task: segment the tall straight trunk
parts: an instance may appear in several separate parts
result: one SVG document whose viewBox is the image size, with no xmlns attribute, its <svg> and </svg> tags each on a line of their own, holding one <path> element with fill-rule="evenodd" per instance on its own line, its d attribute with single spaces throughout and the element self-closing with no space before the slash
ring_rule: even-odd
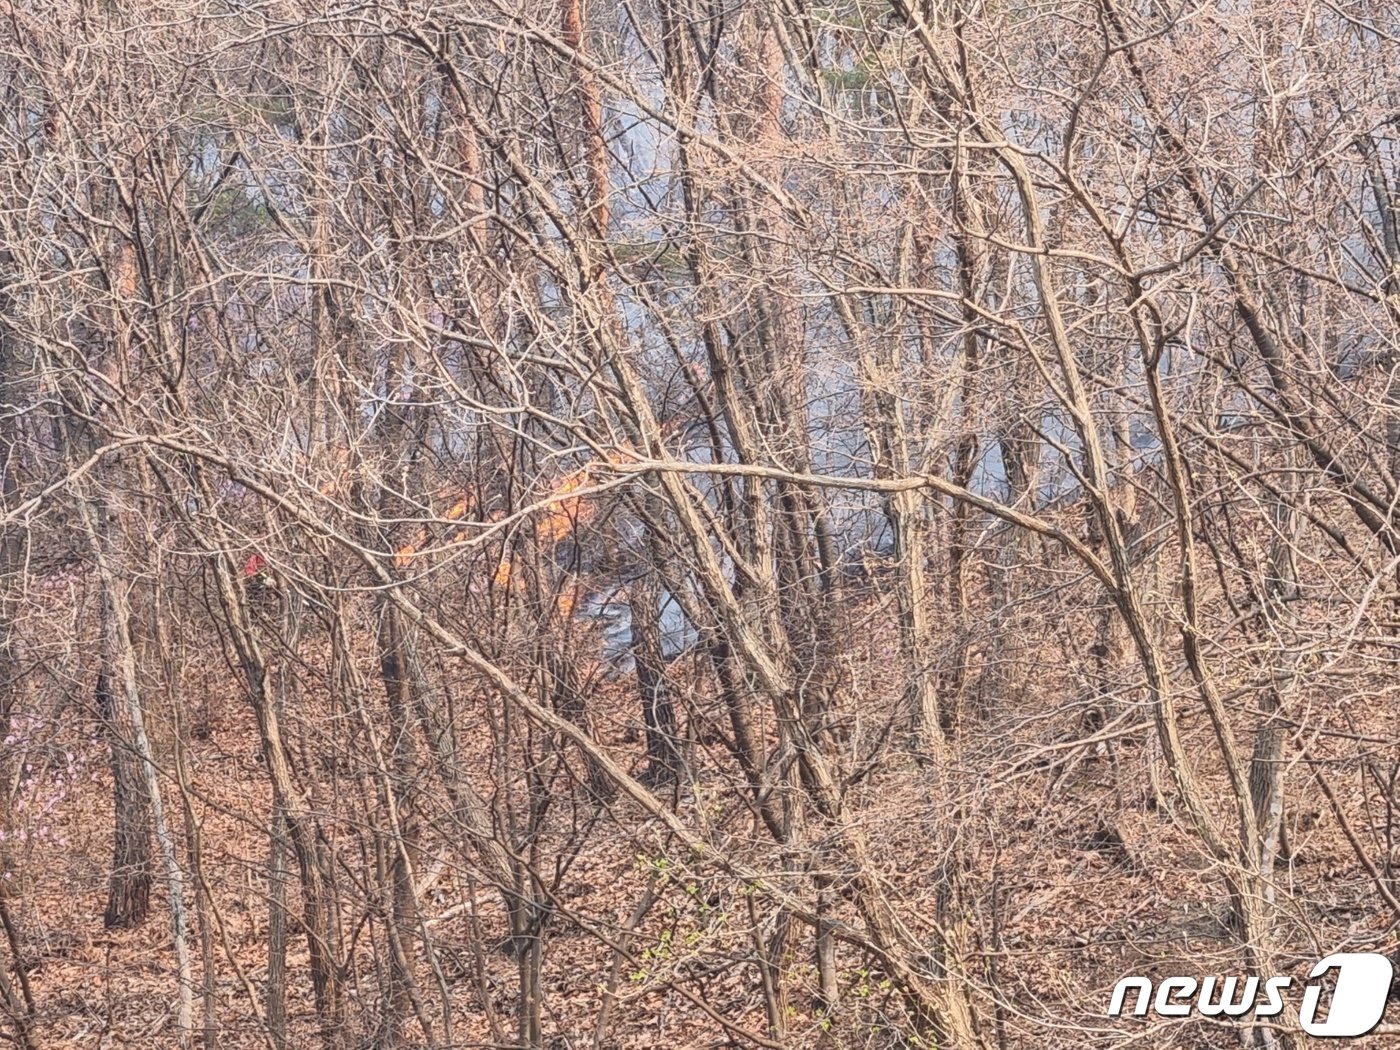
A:
<svg viewBox="0 0 1400 1050">
<path fill-rule="evenodd" d="M 759 548 L 769 585 L 751 595 L 769 620 L 765 634 L 770 650 L 789 671 L 786 694 L 778 701 L 779 748 L 791 748 L 798 759 L 782 774 L 790 784 L 780 795 L 781 814 L 774 838 L 785 848 L 784 868 L 801 872 L 806 861 L 809 808 L 817 802 L 819 771 L 831 747 L 836 668 L 830 657 L 837 568 L 831 526 L 819 494 L 778 479 L 771 503 L 772 539 L 767 549 Z M 719 281 L 753 282 L 754 293 L 730 308 L 737 318 L 727 355 L 738 380 L 733 387 L 735 406 L 729 413 L 738 450 L 748 445 L 747 462 L 781 462 L 800 472 L 810 471 L 813 460 L 809 353 L 798 285 L 790 276 L 799 266 L 772 209 L 732 183 L 724 186 L 731 228 L 724 233 L 736 243 L 738 272 Z M 734 140 L 754 150 L 754 167 L 777 185 L 787 176 L 780 152 L 789 135 L 783 121 L 788 70 L 781 40 L 780 14 L 775 10 L 743 12 L 735 38 L 736 64 L 744 79 L 707 81 L 716 109 Z M 771 932 L 756 944 L 772 1036 L 782 1039 L 787 1028 L 788 973 L 784 963 L 790 939 L 798 933 L 790 910 L 780 907 L 771 919 Z M 818 921 L 811 930 L 812 958 L 823 961 L 825 927 Z M 719 90 L 721 84 L 738 85 L 739 91 Z M 737 440 L 741 429 L 750 430 L 746 441 Z"/>
<path fill-rule="evenodd" d="M 287 889 L 291 876 L 289 864 L 289 829 L 285 808 L 274 800 L 268 832 L 268 874 L 269 890 L 268 913 L 268 977 L 265 991 L 266 1019 L 270 1038 L 275 1050 L 284 1050 L 287 1046 L 286 982 L 289 917 Z M 283 594 L 282 636 L 287 650 L 293 654 L 299 653 L 302 630 L 303 602 L 298 592 L 289 588 Z M 296 677 L 284 671 L 278 675 L 271 699 L 276 719 L 280 722 L 285 716 L 289 698 L 296 686 Z"/>
<path fill-rule="evenodd" d="M 13 717 L 24 690 L 20 641 L 17 625 L 21 607 L 24 544 L 22 529 L 8 522 L 0 528 L 0 734 L 9 737 Z M 14 1030 L 15 1043 L 23 1050 L 36 1050 L 39 1044 L 34 1030 L 35 1006 L 26 968 L 19 964 L 19 945 L 5 898 L 0 894 L 0 916 L 8 939 L 16 981 L 10 981 L 9 971 L 0 968 L 0 1000 Z M 0 514 L 12 510 L 19 497 L 18 465 L 20 456 L 18 414 L 7 410 L 0 412 Z M 18 347 L 8 321 L 14 303 L 11 297 L 0 293 L 0 405 L 21 404 L 19 392 L 15 386 L 19 368 Z M 0 287 L 10 283 L 12 258 L 9 252 L 0 251 Z M 7 807 L 0 815 L 0 829 L 10 831 L 12 816 Z M 11 783 L 11 772 L 7 762 L 0 764 L 0 783 Z M 0 851 L 0 862 L 8 872 L 12 865 L 7 851 Z"/>
<path fill-rule="evenodd" d="M 984 276 L 983 222 L 980 205 L 973 192 L 974 183 L 967 170 L 972 159 L 965 150 L 952 150 L 951 192 L 959 292 L 962 297 L 961 368 L 958 432 L 951 463 L 951 480 L 962 489 L 970 488 L 979 448 L 976 412 L 980 409 L 982 320 L 974 307 Z M 952 509 L 949 535 L 947 596 L 953 645 L 943 695 L 942 716 L 945 730 L 954 728 L 962 718 L 970 626 L 968 579 L 973 508 L 966 501 L 956 501 Z"/>
<path fill-rule="evenodd" d="M 202 836 L 193 806 L 188 771 L 178 718 L 175 726 L 176 770 L 190 871 L 195 885 L 192 906 L 199 933 L 202 975 L 201 1041 L 205 1050 L 218 1050 L 220 1040 L 217 1013 L 217 976 L 213 934 L 213 903 L 208 892 L 208 882 L 204 869 Z"/>
<path fill-rule="evenodd" d="M 22 609 L 25 532 L 17 523 L 0 524 L 0 740 L 9 736 L 14 714 L 25 686 L 20 634 L 17 626 Z M 0 412 L 0 514 L 11 511 L 19 499 L 20 436 L 17 413 L 8 409 Z M 16 380 L 20 365 L 15 338 L 6 321 L 14 303 L 9 295 L 0 294 L 0 405 L 20 405 L 21 399 Z M 0 287 L 11 282 L 11 260 L 9 253 L 0 251 Z M 12 783 L 9 761 L 0 761 L 0 783 Z M 8 800 L 5 811 L 0 813 L 0 829 L 10 830 L 13 814 L 8 810 Z M 0 847 L 0 862 L 8 872 L 11 867 L 8 847 Z"/>
<path fill-rule="evenodd" d="M 148 804 L 161 857 L 171 912 L 171 929 L 177 969 L 179 1045 L 188 1048 L 193 1031 L 193 979 L 188 947 L 184 878 L 166 819 L 156 764 L 146 730 L 134 648 L 130 632 L 131 616 L 124 584 L 117 574 L 109 529 L 111 513 L 100 498 L 80 499 L 79 506 L 99 574 L 104 608 L 104 656 L 109 705 L 112 715 L 114 753 L 130 749 L 136 768 L 137 783 L 125 785 L 128 791 L 134 788 L 143 793 L 118 802 L 118 827 L 125 822 L 128 835 L 149 835 L 150 825 L 136 826 L 146 815 L 138 809 Z M 116 900 L 118 907 L 137 902 L 143 913 L 149 905 L 149 863 L 145 886 L 136 885 L 137 898 Z M 139 812 L 123 814 L 123 801 Z M 109 919 L 113 917 L 113 899 L 109 899 Z M 132 772 L 123 765 L 124 774 Z"/>
<path fill-rule="evenodd" d="M 923 493 L 905 490 L 889 494 L 883 503 L 894 554 L 894 592 L 897 616 L 899 647 L 905 680 L 903 704 L 911 749 L 919 755 L 941 744 L 944 726 L 935 667 L 935 633 L 931 614 L 934 604 L 926 563 L 928 524 Z M 872 452 L 874 473 L 879 478 L 908 477 L 915 470 L 902 400 L 902 363 L 898 340 L 889 340 L 881 349 L 865 336 L 862 321 L 846 298 L 838 298 L 834 303 L 848 335 L 858 348 L 859 377 L 864 428 Z M 902 279 L 908 279 L 910 244 L 907 236 L 901 246 L 899 267 Z"/>
<path fill-rule="evenodd" d="M 292 770 L 280 715 L 268 684 L 268 666 L 252 623 L 245 592 L 241 589 L 225 547 L 214 552 L 214 571 L 226 624 L 244 674 L 244 684 L 258 722 L 263 757 L 272 783 L 274 812 L 282 815 L 301 878 L 303 904 L 302 923 L 307 939 L 309 965 L 322 1045 L 328 1050 L 339 1050 L 345 1043 L 346 1001 L 340 927 L 340 902 L 336 894 L 333 859 L 313 809 Z"/>
<path fill-rule="evenodd" d="M 674 782 L 681 772 L 683 759 L 680 752 L 675 711 L 666 679 L 660 623 L 659 594 L 648 574 L 635 582 L 628 596 L 631 626 L 631 645 L 640 697 L 648 761 L 644 781 L 656 784 Z"/>
<path fill-rule="evenodd" d="M 1272 905 L 1274 898 L 1273 870 L 1278 857 L 1285 803 L 1282 780 L 1285 731 L 1283 724 L 1283 695 L 1272 668 L 1265 669 L 1271 683 L 1261 691 L 1259 717 L 1250 763 L 1249 786 L 1259 833 L 1259 867 L 1265 900 Z M 1264 581 L 1259 622 L 1260 633 L 1265 635 L 1270 621 L 1285 625 L 1292 620 L 1291 604 L 1298 595 L 1298 578 L 1295 557 L 1299 535 L 1301 518 L 1292 502 L 1298 483 L 1289 477 L 1279 487 L 1279 495 L 1270 502 L 1274 537 L 1269 554 L 1269 579 Z"/>
<path fill-rule="evenodd" d="M 516 956 L 518 985 L 517 1036 L 520 1047 L 535 1050 L 543 1045 L 543 1020 L 541 975 L 543 956 L 542 922 L 543 914 L 540 904 L 535 900 L 529 872 L 522 865 L 517 868 L 516 890 L 510 912 L 511 943 Z"/>
<path fill-rule="evenodd" d="M 404 1045 L 405 1027 L 411 1007 L 420 1006 L 413 970 L 417 958 L 418 906 L 414 883 L 414 867 L 417 857 L 418 824 L 415 779 L 418 773 L 416 753 L 416 713 L 422 706 L 414 696 L 422 677 L 416 665 L 416 654 L 399 610 L 391 603 L 380 605 L 379 645 L 380 664 L 389 712 L 390 752 L 390 782 L 386 787 L 393 810 L 388 830 L 390 898 L 390 921 L 387 932 L 390 950 L 390 992 L 379 1044 L 387 1050 Z"/>
<path fill-rule="evenodd" d="M 99 713 L 105 724 L 109 747 L 109 763 L 113 779 L 114 819 L 113 854 L 104 924 L 108 929 L 131 928 L 143 922 L 149 912 L 153 862 L 151 844 L 151 807 L 132 742 L 133 733 L 126 704 L 113 693 L 113 668 L 115 659 L 111 649 L 112 630 L 107 626 L 113 615 L 105 590 L 102 599 L 103 643 L 102 666 L 98 674 L 96 696 Z"/>
<path fill-rule="evenodd" d="M 269 853 L 268 870 L 269 892 L 268 943 L 268 973 L 265 991 L 266 1020 L 270 1038 L 276 1050 L 283 1050 L 287 1047 L 286 982 L 288 935 L 287 885 L 290 879 L 287 839 L 288 829 L 285 811 L 280 805 L 274 805 L 269 828 Z"/>
<path fill-rule="evenodd" d="M 603 123 L 601 96 L 597 80 L 585 62 L 574 62 L 575 93 L 581 125 L 583 162 L 586 188 L 582 202 L 592 231 L 598 238 L 606 238 L 610 222 L 610 208 L 607 171 L 607 151 Z M 564 43 L 576 53 L 581 53 L 585 43 L 582 5 L 579 0 L 560 0 L 560 25 Z"/>
<path fill-rule="evenodd" d="M 933 601 L 925 560 L 928 525 L 922 505 L 924 497 L 914 492 L 900 492 L 892 495 L 887 504 L 887 515 L 893 536 L 896 580 L 895 587 L 901 649 L 909 669 L 905 696 L 912 746 L 916 753 L 924 754 L 940 744 L 944 729 L 944 720 L 934 667 L 934 628 L 931 613 Z"/>
<path fill-rule="evenodd" d="M 201 958 L 201 1014 L 200 1037 L 205 1050 L 217 1050 L 220 1042 L 217 1013 L 217 977 L 213 937 L 214 903 L 209 892 L 203 861 L 203 837 L 193 807 L 182 711 L 181 668 L 183 655 L 167 604 L 168 593 L 157 582 L 149 610 L 145 637 L 154 649 L 152 659 L 159 666 L 166 708 L 171 721 L 172 757 L 185 835 L 185 847 L 192 882 L 191 910 L 198 929 Z M 141 463 L 143 490 L 154 491 L 148 460 Z"/>
<path fill-rule="evenodd" d="M 840 998 L 838 966 L 836 952 L 837 945 L 834 922 L 823 918 L 817 929 L 815 947 L 815 963 L 818 973 L 818 989 L 814 1003 L 815 1011 L 821 1014 L 830 1014 L 838 1007 Z M 818 912 L 825 916 L 834 912 L 835 897 L 833 891 L 818 878 Z"/>
</svg>

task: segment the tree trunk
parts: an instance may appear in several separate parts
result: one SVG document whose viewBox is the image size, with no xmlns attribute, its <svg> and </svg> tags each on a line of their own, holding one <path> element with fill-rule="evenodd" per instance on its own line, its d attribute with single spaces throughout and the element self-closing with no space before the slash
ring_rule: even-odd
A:
<svg viewBox="0 0 1400 1050">
<path fill-rule="evenodd" d="M 268 690 L 266 661 L 252 625 L 246 599 L 227 556 L 216 552 L 214 570 L 226 622 L 245 677 L 245 685 L 258 722 L 263 756 L 273 787 L 274 811 L 282 813 L 301 876 L 303 903 L 303 924 L 307 937 L 309 964 L 322 1044 L 328 1050 L 339 1050 L 345 1039 L 345 995 L 341 957 L 339 901 L 336 895 L 333 862 L 316 817 L 292 771 L 281 729 L 281 719 Z"/>
<path fill-rule="evenodd" d="M 417 957 L 418 905 L 414 884 L 414 869 L 417 857 L 416 716 L 422 705 L 414 696 L 422 676 L 416 667 L 416 655 L 398 609 L 391 603 L 382 603 L 380 611 L 379 644 L 381 673 L 386 693 L 389 716 L 391 777 L 387 789 L 392 810 L 386 845 L 389 852 L 390 920 L 387 931 L 390 948 L 390 992 L 379 1045 L 387 1050 L 403 1045 L 410 1007 L 420 1006 L 413 971 Z"/>
<path fill-rule="evenodd" d="M 126 592 L 114 566 L 107 518 L 110 513 L 99 499 L 79 503 L 100 576 L 104 611 L 104 673 L 98 687 L 107 691 L 106 703 L 114 731 L 114 774 L 120 765 L 124 779 L 135 774 L 135 782 L 127 781 L 117 796 L 118 862 L 125 847 L 142 866 L 143 881 L 118 884 L 118 869 L 114 871 L 106 919 L 109 927 L 122 925 L 127 916 L 143 917 L 149 906 L 150 873 L 149 838 L 152 820 L 160 852 L 171 911 L 171 929 L 177 969 L 179 1045 L 188 1048 L 193 1031 L 193 980 L 187 940 L 188 923 L 184 895 L 184 876 L 176 856 L 174 840 L 167 824 L 157 769 L 146 729 L 130 627 L 131 617 Z M 129 756 L 130 765 L 118 761 L 116 755 Z"/>
<path fill-rule="evenodd" d="M 103 668 L 98 675 L 96 696 L 99 712 L 107 728 L 114 796 L 114 836 L 113 857 L 104 925 L 108 928 L 131 928 L 143 922 L 149 912 L 152 877 L 151 812 L 143 778 L 131 742 L 131 731 L 125 705 L 114 701 L 111 686 L 111 655 L 104 640 Z M 103 620 L 112 616 L 105 595 L 103 601 Z M 104 639 L 110 639 L 110 631 L 104 629 Z"/>
<path fill-rule="evenodd" d="M 629 596 L 631 631 L 631 645 L 640 697 L 648 763 L 643 779 L 649 784 L 673 783 L 682 771 L 683 758 L 680 750 L 675 710 L 665 676 L 665 664 L 659 617 L 659 597 L 649 574 L 635 582 Z"/>
</svg>

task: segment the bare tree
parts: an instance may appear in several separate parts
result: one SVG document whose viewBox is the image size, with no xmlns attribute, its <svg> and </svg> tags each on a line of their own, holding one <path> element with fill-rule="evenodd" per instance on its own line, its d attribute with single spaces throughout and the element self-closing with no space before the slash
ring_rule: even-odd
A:
<svg viewBox="0 0 1400 1050">
<path fill-rule="evenodd" d="M 1287 974 L 1301 986 L 1319 949 L 1393 953 L 1400 912 L 1394 659 L 1399 598 L 1395 17 L 1386 5 L 1067 3 L 496 0 L 411 6 L 174 2 L 160 11 L 65 2 L 3 6 L 0 197 L 0 858 L 5 1032 L 24 1047 L 125 1036 L 266 1047 L 652 1045 L 1035 1047 L 1216 1044 L 1211 1018 L 1104 1019 L 1108 992 L 1125 973 Z M 137 971 L 159 1018 L 108 975 L 103 1009 L 69 1010 L 71 966 L 90 964 L 88 893 L 107 892 L 106 975 Z M 1248 1015 L 1229 1034 L 1259 1047 L 1299 1045 L 1293 999 L 1277 1020 Z M 168 964 L 136 970 L 149 914 L 169 915 Z"/>
</svg>

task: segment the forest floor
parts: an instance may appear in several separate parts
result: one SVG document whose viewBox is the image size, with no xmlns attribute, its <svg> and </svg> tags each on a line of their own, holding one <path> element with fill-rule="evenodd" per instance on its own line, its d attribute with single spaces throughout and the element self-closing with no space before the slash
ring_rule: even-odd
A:
<svg viewBox="0 0 1400 1050">
<path fill-rule="evenodd" d="M 1236 1046 L 1233 1026 L 1203 1021 L 1111 1022 L 1103 1017 L 1112 987 L 1124 975 L 1233 973 L 1220 885 L 1167 790 L 1144 712 L 1126 705 L 1108 724 L 1138 729 L 1098 745 L 1057 746 L 1074 733 L 1080 712 L 1033 719 L 1011 706 L 989 710 L 962 743 L 979 794 L 966 800 L 957 817 L 998 831 L 974 836 L 984 851 L 963 858 L 967 897 L 997 941 L 975 946 L 1007 1005 L 987 1011 L 1006 1047 L 1038 1046 L 1038 1034 L 1078 1025 L 1085 1045 L 1115 1045 L 1135 1031 L 1147 1046 Z M 534 860 L 549 876 L 557 920 L 547 929 L 543 982 L 546 1046 L 617 1048 L 751 1046 L 737 1031 L 768 1032 L 760 970 L 754 963 L 754 931 L 766 921 L 718 879 L 666 865 L 667 840 L 632 803 L 573 790 L 557 805 Z M 8 900 L 36 1008 L 41 1045 L 52 1047 L 175 1047 L 178 998 L 165 886 L 157 871 L 150 916 L 134 930 L 106 930 L 103 921 L 111 856 L 112 789 L 105 742 L 91 705 L 75 700 L 42 744 L 26 751 L 22 813 L 9 842 Z M 228 666 L 214 658 L 186 670 L 184 695 L 202 697 L 199 733 L 185 752 L 206 885 L 185 887 L 210 922 L 217 1047 L 268 1047 L 261 1015 L 267 971 L 270 794 L 250 707 L 228 683 Z M 442 842 L 427 841 L 418 874 L 423 924 L 432 936 L 439 967 L 418 966 L 422 1004 L 434 1024 L 449 1001 L 455 1047 L 512 1045 L 519 983 L 500 894 L 481 884 Z M 1279 864 L 1280 940 L 1293 948 L 1278 963 L 1300 988 L 1317 958 L 1353 945 L 1395 945 L 1374 885 L 1305 763 L 1289 766 L 1288 857 Z M 929 772 L 913 762 L 892 764 L 854 789 L 854 804 L 895 899 L 917 920 L 938 910 L 937 865 L 926 829 L 946 818 Z M 898 1013 L 870 962 L 842 948 L 842 995 L 859 1002 L 836 1029 L 819 1015 L 808 934 L 787 941 L 786 1046 L 899 1046 L 885 1019 Z M 333 739 L 335 718 L 327 708 L 309 722 L 302 758 L 322 769 L 312 780 L 337 849 L 357 854 L 359 870 L 371 870 L 373 785 L 317 742 Z M 774 848 L 728 783 L 713 779 L 700 747 L 693 756 L 698 789 L 675 800 L 682 817 L 756 864 L 774 864 Z M 1325 760 L 1329 732 L 1394 737 L 1400 716 L 1385 706 L 1356 703 L 1298 711 L 1312 757 Z M 287 996 L 290 1047 L 319 1046 L 305 939 L 298 932 L 299 889 L 294 873 L 286 895 L 293 915 Z M 588 696 L 597 733 L 620 751 L 638 752 L 633 688 L 621 680 L 595 683 Z M 362 950 L 347 976 L 348 1018 L 373 1016 L 382 984 L 372 960 L 387 953 Z M 381 936 L 372 891 L 349 885 L 343 923 L 353 944 Z M 1337 805 L 1354 820 L 1366 809 L 1366 770 L 1334 771 Z M 178 783 L 167 775 L 165 805 L 183 857 L 190 843 Z M 493 738 L 486 719 L 469 720 L 465 748 L 486 756 Z M 202 944 L 191 936 L 196 1020 L 203 991 Z M 170 722 L 155 718 L 157 747 L 171 773 Z M 1187 710 L 1191 738 L 1204 740 L 1205 718 Z M 878 714 L 874 700 L 844 713 L 853 721 Z M 1352 828 L 1383 853 L 1382 830 Z M 639 903 L 656 897 L 638 921 Z"/>
</svg>

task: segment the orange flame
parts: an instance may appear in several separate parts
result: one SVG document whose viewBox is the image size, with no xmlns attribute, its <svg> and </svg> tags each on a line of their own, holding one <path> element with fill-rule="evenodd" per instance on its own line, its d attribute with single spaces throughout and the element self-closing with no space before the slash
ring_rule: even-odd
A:
<svg viewBox="0 0 1400 1050">
<path fill-rule="evenodd" d="M 504 588 L 510 585 L 512 573 L 512 567 L 510 558 L 504 555 L 493 577 L 493 581 L 496 586 Z"/>
<path fill-rule="evenodd" d="M 595 511 L 593 505 L 585 502 L 583 496 L 571 495 L 586 487 L 588 482 L 588 468 L 584 467 L 566 476 L 553 491 L 550 498 L 551 505 L 537 526 L 537 537 L 546 542 L 558 542 L 572 533 L 578 526 L 587 522 Z"/>
<path fill-rule="evenodd" d="M 569 620 L 577 606 L 579 597 L 579 587 L 578 582 L 574 580 L 560 592 L 555 604 L 555 609 L 562 620 Z"/>
<path fill-rule="evenodd" d="M 598 508 L 582 494 L 590 482 L 590 466 L 586 465 L 561 478 L 543 502 L 544 508 L 537 522 L 536 534 L 541 543 L 552 544 L 561 541 L 594 517 Z M 395 556 L 395 566 L 402 568 L 408 565 L 428 538 L 428 530 L 424 528 L 414 542 L 399 548 Z M 511 585 L 512 565 L 509 557 L 503 557 L 492 578 L 499 588 Z M 464 517 L 469 507 L 469 497 L 463 497 L 444 513 L 443 518 L 448 521 L 457 521 Z M 609 463 L 619 462 L 633 451 L 625 445 L 605 460 Z M 447 541 L 454 543 L 467 539 L 468 531 L 460 527 Z M 571 613 L 575 599 L 569 598 L 566 616 Z M 443 489 L 437 494 L 443 499 L 450 493 L 450 489 Z"/>
</svg>

